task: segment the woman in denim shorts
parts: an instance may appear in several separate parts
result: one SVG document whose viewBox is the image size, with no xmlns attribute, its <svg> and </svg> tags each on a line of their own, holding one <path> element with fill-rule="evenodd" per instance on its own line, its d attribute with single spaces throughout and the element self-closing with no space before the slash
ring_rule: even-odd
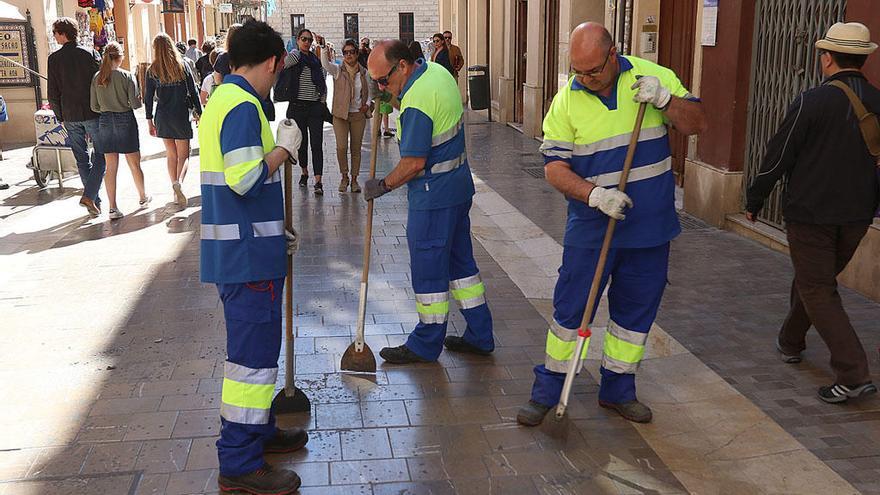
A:
<svg viewBox="0 0 880 495">
<path fill-rule="evenodd" d="M 100 114 L 98 138 L 105 155 L 106 169 L 104 181 L 109 200 L 109 216 L 111 220 L 122 218 L 123 214 L 118 208 L 116 198 L 116 180 L 120 153 L 124 154 L 134 179 L 139 195 L 139 206 L 144 209 L 152 199 L 145 193 L 144 176 L 140 164 L 141 158 L 139 144 L 138 128 L 133 110 L 139 108 L 142 104 L 135 77 L 129 72 L 120 68 L 123 56 L 121 46 L 115 42 L 111 42 L 105 47 L 101 67 L 92 80 L 90 101 L 92 110 Z"/>
</svg>

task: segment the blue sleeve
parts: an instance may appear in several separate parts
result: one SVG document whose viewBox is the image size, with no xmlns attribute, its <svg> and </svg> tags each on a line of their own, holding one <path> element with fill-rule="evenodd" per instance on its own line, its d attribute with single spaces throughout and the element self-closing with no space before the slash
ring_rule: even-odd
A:
<svg viewBox="0 0 880 495">
<path fill-rule="evenodd" d="M 221 152 L 224 156 L 224 169 L 236 165 L 235 163 L 225 163 L 226 155 L 234 151 L 239 150 L 258 147 L 262 150 L 261 123 L 257 108 L 251 102 L 243 102 L 231 110 L 226 116 L 221 127 L 220 138 Z M 240 190 L 236 187 L 231 188 L 244 197 L 252 197 L 258 195 L 264 182 L 268 176 L 268 165 L 261 160 L 258 165 L 260 169 L 258 176 L 256 171 L 251 175 L 250 184 L 246 184 L 246 190 Z"/>
<path fill-rule="evenodd" d="M 432 145 L 433 121 L 426 114 L 419 110 L 414 108 L 407 108 L 400 117 L 402 132 L 400 139 L 400 153 L 401 157 L 427 157 L 430 152 Z"/>
</svg>

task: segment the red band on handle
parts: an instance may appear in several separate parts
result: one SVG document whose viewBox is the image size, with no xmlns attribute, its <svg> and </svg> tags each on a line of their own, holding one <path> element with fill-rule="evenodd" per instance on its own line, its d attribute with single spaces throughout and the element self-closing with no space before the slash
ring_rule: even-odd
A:
<svg viewBox="0 0 880 495">
<path fill-rule="evenodd" d="M 585 327 L 578 330 L 578 335 L 581 337 L 586 338 L 590 338 L 591 336 L 591 332 L 589 328 L 590 327 Z"/>
</svg>

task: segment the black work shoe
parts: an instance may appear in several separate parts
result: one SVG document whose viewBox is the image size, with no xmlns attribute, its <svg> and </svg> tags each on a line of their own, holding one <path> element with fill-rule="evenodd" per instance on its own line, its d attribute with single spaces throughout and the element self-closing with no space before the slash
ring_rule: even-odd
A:
<svg viewBox="0 0 880 495">
<path fill-rule="evenodd" d="M 421 363 L 430 361 L 419 356 L 412 351 L 404 344 L 397 347 L 386 347 L 382 349 L 379 354 L 387 363 L 396 364 Z"/>
<path fill-rule="evenodd" d="M 309 176 L 305 174 L 302 174 L 299 181 L 299 186 L 303 187 L 307 187 L 308 183 L 308 180 Z"/>
<path fill-rule="evenodd" d="M 314 185 L 314 193 L 317 195 L 323 195 L 324 193 L 323 188 L 323 184 L 320 182 L 316 182 Z"/>
<path fill-rule="evenodd" d="M 851 386 L 846 386 L 838 384 L 834 384 L 830 386 L 824 386 L 819 388 L 818 395 L 820 399 L 827 403 L 841 403 L 845 402 L 849 399 L 855 399 L 878 392 L 876 387 L 871 381 L 863 384 Z"/>
<path fill-rule="evenodd" d="M 548 412 L 550 411 L 551 407 L 545 406 L 532 400 L 530 400 L 527 404 L 521 407 L 518 412 L 516 419 L 519 424 L 527 426 L 536 426 L 540 424 Z"/>
<path fill-rule="evenodd" d="M 221 474 L 218 479 L 218 484 L 221 493 L 245 493 L 255 495 L 285 495 L 295 493 L 301 484 L 300 478 L 294 471 L 283 469 L 275 469 L 267 464 L 262 468 L 242 476 L 228 477 Z"/>
<path fill-rule="evenodd" d="M 639 402 L 637 400 L 623 403 L 612 403 L 599 400 L 598 404 L 602 407 L 614 410 L 627 420 L 638 423 L 649 423 L 652 419 L 652 412 L 650 408 Z"/>
<path fill-rule="evenodd" d="M 465 341 L 463 337 L 455 336 L 446 336 L 444 344 L 448 350 L 455 352 L 469 353 L 484 356 L 491 355 L 492 351 L 483 350 Z"/>
<path fill-rule="evenodd" d="M 293 452 L 298 450 L 305 446 L 309 438 L 307 432 L 303 429 L 299 428 L 283 429 L 276 429 L 275 435 L 264 443 L 264 453 L 268 454 L 285 453 Z"/>
<path fill-rule="evenodd" d="M 776 344 L 776 348 L 780 355 L 781 359 L 784 363 L 791 364 L 796 364 L 802 362 L 802 355 L 800 352 L 795 354 L 788 353 L 782 349 L 780 341 L 777 336 Z"/>
</svg>

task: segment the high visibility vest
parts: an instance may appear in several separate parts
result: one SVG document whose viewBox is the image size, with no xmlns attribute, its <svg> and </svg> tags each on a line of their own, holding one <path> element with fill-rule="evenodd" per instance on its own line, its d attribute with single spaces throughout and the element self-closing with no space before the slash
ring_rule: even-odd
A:
<svg viewBox="0 0 880 495">
<path fill-rule="evenodd" d="M 559 160 L 569 163 L 573 171 L 585 179 L 602 187 L 617 188 L 639 104 L 632 100 L 636 90 L 631 89 L 637 75 L 656 76 L 675 97 L 692 98 L 672 71 L 655 63 L 635 57 L 618 55 L 620 74 L 610 97 L 605 98 L 591 92 L 579 84 L 573 76 L 557 94 L 543 123 L 544 139 L 541 149 L 547 163 Z M 617 223 L 612 248 L 637 248 L 657 246 L 668 242 L 681 232 L 674 206 L 674 185 L 666 116 L 650 104 L 647 108 L 626 190 L 635 206 L 627 211 L 625 220 Z M 564 244 L 599 248 L 602 242 L 609 216 L 581 201 L 569 198 L 568 218 Z"/>
<path fill-rule="evenodd" d="M 461 97 L 456 82 L 446 69 L 436 63 L 424 61 L 416 70 L 412 84 L 405 92 L 400 102 L 400 115 L 403 116 L 408 109 L 419 110 L 432 120 L 433 127 L 431 131 L 431 148 L 426 160 L 425 169 L 419 176 L 408 182 L 409 209 L 426 210 L 450 207 L 469 201 L 474 193 L 474 187 L 467 159 L 464 124 Z M 400 138 L 415 130 L 406 128 L 405 120 L 398 117 L 397 125 Z"/>
<path fill-rule="evenodd" d="M 258 98 L 235 83 L 225 83 L 215 89 L 200 121 L 200 168 L 202 200 L 201 249 L 201 281 L 208 283 L 241 283 L 280 278 L 286 275 L 286 244 L 284 232 L 283 195 L 280 170 L 265 178 L 257 196 L 243 196 L 264 173 L 263 157 L 275 147 L 273 135 Z M 224 155 L 221 149 L 220 137 L 225 118 L 236 106 L 248 103 L 255 105 L 259 113 L 262 145 L 235 149 Z"/>
</svg>

